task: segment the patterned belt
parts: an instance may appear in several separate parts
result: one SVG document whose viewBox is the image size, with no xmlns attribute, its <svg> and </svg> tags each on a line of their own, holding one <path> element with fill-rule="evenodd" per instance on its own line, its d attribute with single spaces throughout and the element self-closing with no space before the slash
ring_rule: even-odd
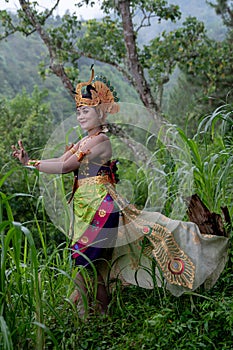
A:
<svg viewBox="0 0 233 350">
<path fill-rule="evenodd" d="M 79 187 L 83 185 L 103 184 L 110 183 L 111 181 L 109 175 L 102 175 L 104 176 L 99 176 L 89 177 L 81 179 L 78 180 L 78 185 Z"/>
</svg>

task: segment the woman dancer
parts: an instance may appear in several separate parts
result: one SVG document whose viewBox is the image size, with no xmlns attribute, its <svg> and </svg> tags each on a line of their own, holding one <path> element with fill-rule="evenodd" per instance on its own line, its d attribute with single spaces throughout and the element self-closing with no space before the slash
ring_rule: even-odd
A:
<svg viewBox="0 0 233 350">
<path fill-rule="evenodd" d="M 107 79 L 94 80 L 94 70 L 88 82 L 77 84 L 75 96 L 77 110 L 77 119 L 83 129 L 87 131 L 87 136 L 72 146 L 65 154 L 58 158 L 45 160 L 30 160 L 20 140 L 18 149 L 13 145 L 13 156 L 18 159 L 22 164 L 35 166 L 41 172 L 59 174 L 74 172 L 75 178 L 72 196 L 72 200 L 74 211 L 74 217 L 72 228 L 72 255 L 77 265 L 86 267 L 95 264 L 97 271 L 98 288 L 96 297 L 102 313 L 107 312 L 108 302 L 108 295 L 102 273 L 102 268 L 99 269 L 98 260 L 113 261 L 111 276 L 120 278 L 123 283 L 138 285 L 145 288 L 154 288 L 155 283 L 161 285 L 163 282 L 173 295 L 178 296 L 187 291 L 194 290 L 204 283 L 208 289 L 215 283 L 224 267 L 227 259 L 228 243 L 228 238 L 211 235 L 201 234 L 197 225 L 193 223 L 172 220 L 157 212 L 140 211 L 131 204 L 127 203 L 115 190 L 115 180 L 114 165 L 111 161 L 112 152 L 110 140 L 104 132 L 104 125 L 108 113 L 117 113 L 119 109 L 118 100 L 114 91 Z M 78 273 L 75 280 L 80 292 L 73 298 L 81 302 L 81 295 L 86 297 L 87 289 L 82 274 Z M 86 86 L 86 92 L 81 91 Z"/>
</svg>

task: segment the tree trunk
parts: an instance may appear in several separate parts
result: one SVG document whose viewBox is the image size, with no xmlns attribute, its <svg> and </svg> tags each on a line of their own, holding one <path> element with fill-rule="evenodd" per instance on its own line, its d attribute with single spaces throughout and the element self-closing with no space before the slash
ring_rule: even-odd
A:
<svg viewBox="0 0 233 350">
<path fill-rule="evenodd" d="M 157 113 L 159 109 L 153 97 L 149 86 L 144 76 L 143 70 L 139 61 L 136 44 L 136 40 L 134 31 L 133 27 L 132 16 L 130 10 L 130 1 L 119 1 L 118 5 L 118 9 L 120 13 L 122 20 L 124 36 L 127 54 L 127 62 L 129 69 L 134 81 L 134 86 L 139 94 L 140 97 L 143 103 L 147 108 L 151 109 Z"/>
<path fill-rule="evenodd" d="M 202 234 L 208 234 L 228 237 L 231 229 L 231 222 L 229 212 L 227 207 L 221 208 L 224 215 L 224 222 L 220 214 L 214 213 L 215 212 L 210 212 L 198 196 L 195 194 L 188 198 L 187 197 L 188 206 L 187 213 L 189 217 L 190 221 L 191 221 L 197 224 Z"/>
</svg>

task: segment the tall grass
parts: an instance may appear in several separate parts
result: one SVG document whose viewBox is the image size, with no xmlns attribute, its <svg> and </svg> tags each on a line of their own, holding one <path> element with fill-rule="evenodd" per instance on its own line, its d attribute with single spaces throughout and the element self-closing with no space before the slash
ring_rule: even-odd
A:
<svg viewBox="0 0 233 350">
<path fill-rule="evenodd" d="M 10 198 L 5 194 L 0 191 L 0 221 L 1 243 L 1 273 L 0 278 L 1 330 L 0 343 L 3 349 L 45 349 L 45 342 L 53 344 L 57 350 L 60 348 L 57 342 L 55 333 L 50 321 L 54 318 L 58 324 L 65 329 L 64 322 L 60 316 L 59 308 L 70 308 L 72 312 L 72 306 L 68 299 L 70 291 L 74 288 L 74 284 L 71 271 L 71 261 L 68 246 L 66 240 L 62 246 L 53 247 L 51 254 L 51 248 L 45 244 L 46 231 L 47 225 L 38 221 L 35 216 L 33 223 L 37 228 L 38 235 L 41 245 L 40 249 L 37 248 L 32 234 L 25 225 L 14 221 L 13 215 L 10 204 Z M 61 305 L 56 305 L 59 299 Z M 76 319 L 78 315 L 74 313 Z"/>
<path fill-rule="evenodd" d="M 233 186 L 232 182 L 233 170 L 233 144 L 231 135 L 233 130 L 233 112 L 228 112 L 223 105 L 223 107 L 219 108 L 210 115 L 204 118 L 200 124 L 197 133 L 193 139 L 188 139 L 181 130 L 179 131 L 181 136 L 188 145 L 191 154 L 194 174 L 195 189 L 196 191 L 211 211 L 221 211 L 221 206 L 228 206 L 231 214 L 233 214 L 232 200 Z"/>
<path fill-rule="evenodd" d="M 232 140 L 233 118 L 233 113 L 223 107 L 218 109 L 211 115 L 205 117 L 200 124 L 196 135 L 192 138 L 188 138 L 184 131 L 174 126 L 166 126 L 162 132 L 158 135 L 157 148 L 152 157 L 147 171 L 149 194 L 148 203 L 155 208 L 159 206 L 161 211 L 165 214 L 173 218 L 185 219 L 186 206 L 185 199 L 196 192 L 209 209 L 209 210 L 221 213 L 221 207 L 227 206 L 232 217 L 233 213 L 233 206 L 232 201 L 233 185 L 232 181 L 233 175 L 233 144 Z M 151 173 L 151 166 L 155 167 Z M 167 139 L 165 144 L 163 139 Z"/>
</svg>

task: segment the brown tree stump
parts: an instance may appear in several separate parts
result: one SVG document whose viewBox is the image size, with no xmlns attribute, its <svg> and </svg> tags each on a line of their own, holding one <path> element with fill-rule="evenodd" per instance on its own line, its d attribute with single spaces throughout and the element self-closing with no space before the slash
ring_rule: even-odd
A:
<svg viewBox="0 0 233 350">
<path fill-rule="evenodd" d="M 199 229 L 202 234 L 208 234 L 228 237 L 231 230 L 231 221 L 228 208 L 226 207 L 221 207 L 224 219 L 223 219 L 221 215 L 210 211 L 201 200 L 197 194 L 195 194 L 186 199 L 188 207 L 187 212 L 190 221 L 191 221 L 198 225 Z"/>
</svg>

